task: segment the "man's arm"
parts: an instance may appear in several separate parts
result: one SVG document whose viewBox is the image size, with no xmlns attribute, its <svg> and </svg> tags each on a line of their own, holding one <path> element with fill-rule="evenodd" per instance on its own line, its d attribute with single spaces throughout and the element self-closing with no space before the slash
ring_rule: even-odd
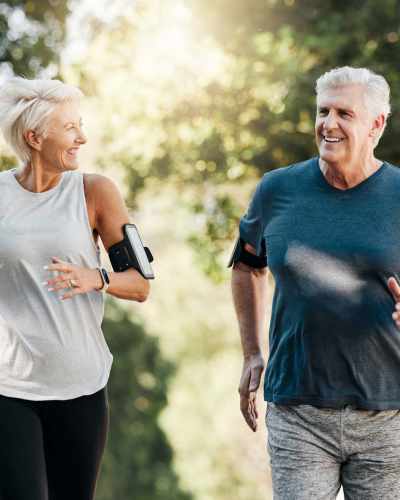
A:
<svg viewBox="0 0 400 500">
<path fill-rule="evenodd" d="M 256 394 L 259 386 L 265 363 L 263 358 L 260 344 L 266 320 L 266 302 L 267 268 L 255 269 L 239 261 L 234 264 L 232 274 L 232 292 L 234 305 L 239 324 L 243 355 L 243 366 L 239 389 L 240 397 L 240 408 L 247 423 L 254 432 L 257 428 L 257 419 Z M 251 245 L 246 244 L 245 249 L 253 254 L 257 253 Z"/>
</svg>

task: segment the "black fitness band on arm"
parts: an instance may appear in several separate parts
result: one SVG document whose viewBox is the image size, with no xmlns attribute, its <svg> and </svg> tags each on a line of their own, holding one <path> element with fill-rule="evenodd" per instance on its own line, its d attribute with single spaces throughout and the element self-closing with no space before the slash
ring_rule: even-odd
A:
<svg viewBox="0 0 400 500">
<path fill-rule="evenodd" d="M 266 255 L 260 255 L 262 256 L 255 255 L 246 250 L 245 247 L 246 242 L 245 242 L 239 237 L 236 242 L 235 246 L 228 264 L 228 268 L 232 266 L 235 263 L 239 261 L 251 267 L 258 269 L 262 268 L 267 267 L 267 259 Z"/>
<path fill-rule="evenodd" d="M 148 247 L 144 247 L 137 228 L 134 224 L 123 224 L 124 239 L 113 245 L 108 250 L 109 258 L 114 271 L 117 272 L 122 272 L 129 268 L 133 268 L 140 272 L 145 279 L 154 279 L 154 274 L 150 264 L 153 260 L 152 253 Z"/>
</svg>

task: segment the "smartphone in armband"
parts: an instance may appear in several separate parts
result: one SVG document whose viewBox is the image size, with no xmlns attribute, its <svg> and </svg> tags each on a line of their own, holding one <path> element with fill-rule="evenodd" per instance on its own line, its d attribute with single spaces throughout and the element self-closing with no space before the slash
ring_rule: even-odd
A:
<svg viewBox="0 0 400 500">
<path fill-rule="evenodd" d="M 123 225 L 124 238 L 122 241 L 111 246 L 108 251 L 112 267 L 115 272 L 121 272 L 132 267 L 139 271 L 145 279 L 154 279 L 154 273 L 150 263 L 153 261 L 153 257 L 148 247 L 144 247 L 136 225 L 128 223 Z"/>
</svg>

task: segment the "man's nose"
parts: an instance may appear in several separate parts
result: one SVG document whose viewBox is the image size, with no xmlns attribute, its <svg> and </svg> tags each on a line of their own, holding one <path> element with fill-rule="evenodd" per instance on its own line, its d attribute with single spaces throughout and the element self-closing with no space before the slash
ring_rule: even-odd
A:
<svg viewBox="0 0 400 500">
<path fill-rule="evenodd" d="M 337 119 L 336 114 L 332 111 L 331 111 L 324 117 L 324 121 L 323 121 L 325 130 L 326 129 L 329 130 L 336 128 L 337 128 Z"/>
</svg>

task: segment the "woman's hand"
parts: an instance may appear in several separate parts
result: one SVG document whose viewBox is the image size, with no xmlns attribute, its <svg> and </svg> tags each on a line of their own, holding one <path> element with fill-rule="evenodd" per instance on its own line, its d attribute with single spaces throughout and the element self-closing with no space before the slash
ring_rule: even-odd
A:
<svg viewBox="0 0 400 500">
<path fill-rule="evenodd" d="M 49 271 L 56 271 L 60 273 L 59 275 L 46 281 L 43 284 L 48 286 L 48 291 L 52 292 L 67 289 L 71 289 L 60 297 L 61 300 L 69 299 L 76 295 L 81 294 L 100 289 L 103 284 L 102 279 L 98 270 L 81 267 L 62 260 L 56 257 L 52 257 L 52 264 L 44 267 Z"/>
</svg>

